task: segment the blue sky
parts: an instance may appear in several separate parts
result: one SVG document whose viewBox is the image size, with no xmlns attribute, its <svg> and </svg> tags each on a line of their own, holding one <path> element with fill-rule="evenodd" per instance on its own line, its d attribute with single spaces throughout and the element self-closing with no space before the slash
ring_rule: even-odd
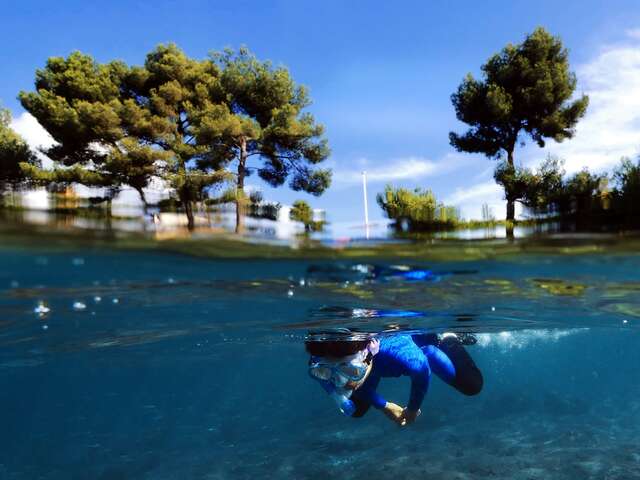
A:
<svg viewBox="0 0 640 480">
<path fill-rule="evenodd" d="M 0 102 L 13 111 L 15 128 L 35 144 L 41 135 L 15 99 L 20 90 L 32 90 L 35 69 L 43 66 L 48 56 L 65 56 L 77 49 L 104 61 L 118 58 L 133 64 L 143 63 L 145 54 L 160 42 L 175 42 L 191 56 L 204 58 L 210 50 L 246 45 L 260 57 L 288 67 L 296 81 L 308 85 L 313 103 L 309 110 L 326 127 L 332 153 L 328 163 L 334 170 L 334 186 L 319 199 L 284 189 L 270 190 L 253 177 L 247 182 L 263 190 L 267 198 L 289 203 L 300 197 L 327 211 L 331 222 L 354 222 L 362 217 L 362 198 L 359 171 L 368 170 L 371 219 L 383 218 L 374 198 L 387 181 L 399 186 L 432 188 L 440 198 L 460 206 L 466 217 L 478 217 L 482 203 L 489 203 L 498 217 L 505 213 L 500 192 L 491 179 L 494 162 L 480 156 L 456 153 L 448 144 L 448 132 L 465 128 L 457 122 L 449 98 L 467 72 L 477 73 L 486 59 L 509 42 L 519 42 L 538 25 L 561 37 L 569 49 L 572 68 L 578 75 L 580 92 L 590 93 L 593 102 L 574 140 L 542 150 L 529 145 L 517 152 L 517 161 L 533 166 L 551 152 L 564 157 L 571 172 L 587 164 L 594 170 L 612 168 L 622 155 L 637 155 L 640 142 L 640 54 L 640 5 L 637 0 L 526 1 L 520 0 L 375 2 L 371 1 L 246 1 L 220 2 L 159 0 L 92 2 L 69 0 L 58 2 L 25 0 L 3 8 L 2 29 L 6 40 L 0 46 L 1 83 Z"/>
</svg>

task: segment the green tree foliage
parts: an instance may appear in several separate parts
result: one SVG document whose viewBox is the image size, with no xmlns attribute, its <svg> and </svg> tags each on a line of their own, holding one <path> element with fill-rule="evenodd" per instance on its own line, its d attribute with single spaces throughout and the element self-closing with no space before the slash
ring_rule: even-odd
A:
<svg viewBox="0 0 640 480">
<path fill-rule="evenodd" d="M 548 156 L 546 160 L 540 165 L 536 171 L 527 168 L 512 166 L 506 161 L 501 161 L 496 168 L 494 175 L 496 182 L 504 188 L 506 198 L 512 202 L 518 201 L 527 207 L 540 212 L 548 208 L 557 198 L 563 188 L 563 176 L 562 161 L 556 157 Z"/>
<path fill-rule="evenodd" d="M 533 179 L 533 173 L 528 169 L 515 166 L 505 161 L 501 161 L 497 166 L 494 172 L 494 178 L 496 182 L 504 188 L 506 200 L 509 204 L 513 204 L 517 201 L 525 199 L 531 186 Z"/>
<path fill-rule="evenodd" d="M 256 190 L 251 192 L 248 199 L 248 204 L 246 210 L 246 215 L 253 218 L 257 218 L 273 220 L 277 220 L 279 212 L 281 208 L 281 204 L 277 202 L 265 202 L 261 192 Z M 217 196 L 208 199 L 204 202 L 210 206 L 216 207 L 222 205 L 233 203 L 235 207 L 237 192 L 235 188 L 229 188 Z"/>
<path fill-rule="evenodd" d="M 455 207 L 447 206 L 437 200 L 434 194 L 429 190 L 416 189 L 412 191 L 402 188 L 394 189 L 391 185 L 387 185 L 384 192 L 377 195 L 377 202 L 387 217 L 395 221 L 395 226 L 398 230 L 419 231 L 453 227 L 459 220 L 459 212 Z"/>
<path fill-rule="evenodd" d="M 305 229 L 305 233 L 317 232 L 322 230 L 327 222 L 314 220 L 314 216 L 313 211 L 306 201 L 299 200 L 294 202 L 289 214 L 291 220 L 299 222 L 303 224 Z"/>
<path fill-rule="evenodd" d="M 236 204 L 237 218 L 236 231 L 242 232 L 246 197 L 244 193 L 244 180 L 254 169 L 264 181 L 275 187 L 282 186 L 289 178 L 289 186 L 294 190 L 319 195 L 329 186 L 331 178 L 330 170 L 317 168 L 318 164 L 329 156 L 327 141 L 323 137 L 323 127 L 315 123 L 311 114 L 303 112 L 310 102 L 305 88 L 294 83 L 286 68 L 275 68 L 268 62 L 260 62 L 247 49 L 240 49 L 236 54 L 232 49 L 212 55 L 212 66 L 220 70 L 220 84 L 225 96 L 224 102 L 219 104 L 210 103 L 205 110 L 202 120 L 195 131 L 197 141 L 212 146 L 213 156 L 199 160 L 199 165 L 204 168 L 214 167 L 221 162 L 234 162 L 236 169 L 236 183 L 237 187 Z M 259 160 L 253 167 L 249 163 L 251 156 Z"/>
<path fill-rule="evenodd" d="M 195 60 L 188 57 L 174 44 L 159 46 L 147 56 L 144 66 L 132 68 L 125 82 L 127 98 L 124 103 L 127 126 L 143 143 L 152 145 L 155 151 L 161 152 L 163 161 L 159 165 L 160 176 L 175 190 L 186 211 L 190 228 L 193 228 L 193 203 L 204 200 L 208 188 L 228 178 L 223 170 L 223 160 L 219 158 L 217 150 L 201 140 L 197 134 L 202 125 L 216 117 L 210 106 L 224 101 L 225 95 L 221 88 L 219 69 L 208 60 Z"/>
<path fill-rule="evenodd" d="M 564 189 L 563 178 L 565 174 L 563 166 L 564 162 L 560 158 L 550 155 L 544 161 L 538 168 L 526 193 L 525 201 L 528 206 L 536 208 L 554 201 L 559 196 L 561 196 Z"/>
<path fill-rule="evenodd" d="M 563 212 L 571 211 L 576 215 L 580 217 L 584 217 L 594 212 L 597 207 L 598 211 L 602 206 L 601 202 L 603 195 L 606 191 L 607 181 L 607 176 L 599 175 L 589 172 L 586 168 L 571 177 L 564 183 L 559 200 L 557 203 L 559 212 Z"/>
<path fill-rule="evenodd" d="M 32 168 L 26 172 L 40 182 L 75 182 L 90 186 L 116 187 L 128 185 L 136 189 L 145 203 L 144 190 L 155 175 L 174 189 L 187 214 L 189 227 L 194 227 L 193 202 L 202 199 L 207 188 L 222 181 L 227 176 L 219 169 L 210 145 L 199 143 L 194 131 L 206 119 L 211 104 L 223 101 L 225 97 L 220 87 L 218 68 L 208 60 L 197 61 L 189 58 L 174 44 L 159 46 L 147 56 L 144 67 L 129 67 L 121 62 L 99 64 L 89 56 L 76 52 L 65 58 L 50 58 L 45 68 L 36 72 L 36 92 L 21 92 L 20 99 L 23 105 L 55 139 L 58 144 L 45 151 L 56 163 L 57 168 L 50 172 Z M 207 169 L 199 169 L 197 163 L 205 159 L 209 160 Z"/>
<path fill-rule="evenodd" d="M 542 28 L 538 28 L 519 45 L 508 45 L 499 53 L 494 55 L 482 66 L 483 78 L 479 81 L 469 73 L 452 96 L 457 118 L 471 127 L 465 134 L 450 133 L 450 143 L 459 151 L 481 153 L 491 158 L 507 157 L 503 166 L 499 166 L 496 175 L 499 183 L 512 189 L 507 193 L 507 220 L 513 221 L 515 196 L 521 195 L 526 175 L 514 166 L 514 152 L 517 142 L 524 142 L 523 134 L 531 137 L 540 147 L 544 147 L 547 137 L 559 142 L 573 136 L 576 123 L 586 112 L 588 97 L 584 95 L 577 100 L 569 101 L 575 89 L 577 77 L 569 71 L 568 54 L 558 37 L 554 37 Z"/>
<path fill-rule="evenodd" d="M 265 202 L 261 191 L 253 191 L 249 196 L 250 201 L 247 215 L 253 218 L 259 218 L 277 221 L 279 211 L 281 207 L 281 204 L 276 202 Z"/>
<path fill-rule="evenodd" d="M 22 186 L 26 179 L 21 167 L 21 164 L 33 166 L 37 166 L 39 162 L 24 140 L 15 132 L 10 127 L 11 119 L 11 115 L 9 111 L 0 107 L 0 195 L 10 188 L 14 190 Z"/>
<path fill-rule="evenodd" d="M 588 224 L 591 216 L 604 214 L 607 207 L 610 195 L 607 175 L 601 175 L 590 172 L 586 168 L 565 179 L 561 160 L 551 156 L 534 172 L 527 170 L 522 176 L 527 178 L 523 195 L 518 200 L 528 207 L 537 215 L 549 215 L 558 216 L 562 219 L 573 219 L 582 224 Z"/>
<path fill-rule="evenodd" d="M 245 49 L 214 54 L 212 59 L 196 60 L 189 58 L 174 44 L 159 46 L 147 55 L 144 66 L 132 67 L 117 61 L 101 65 L 89 56 L 76 52 L 65 58 L 50 58 L 44 69 L 36 71 L 36 92 L 21 92 L 20 99 L 25 109 L 32 113 L 58 143 L 45 152 L 57 163 L 52 172 L 28 166 L 24 172 L 41 183 L 76 182 L 91 186 L 115 187 L 129 185 L 136 189 L 145 203 L 144 189 L 154 177 L 159 177 L 174 189 L 187 214 L 190 228 L 194 226 L 193 203 L 203 200 L 211 186 L 231 177 L 225 170 L 233 161 L 237 162 L 236 175 L 237 230 L 241 231 L 245 207 L 244 180 L 253 168 L 272 186 L 282 185 L 288 177 L 290 188 L 320 195 L 330 184 L 330 171 L 313 167 L 325 159 L 329 153 L 323 130 L 304 109 L 309 103 L 305 87 L 295 85 L 286 69 L 273 67 L 267 62 L 260 62 Z M 248 165 L 252 155 L 262 161 L 255 167 Z"/>
<path fill-rule="evenodd" d="M 107 187 L 114 193 L 123 185 L 129 185 L 139 191 L 144 202 L 142 190 L 148 183 L 154 172 L 154 162 L 161 157 L 151 146 L 141 143 L 137 137 L 127 130 L 123 117 L 125 113 L 122 85 L 130 70 L 122 61 L 99 64 L 89 56 L 75 51 L 67 58 L 51 57 L 44 68 L 36 71 L 35 92 L 21 92 L 19 97 L 22 104 L 52 136 L 57 143 L 43 152 L 54 161 L 55 169 L 50 171 L 31 166 L 24 166 L 25 174 L 39 183 L 80 183 L 88 186 Z"/>
<path fill-rule="evenodd" d="M 615 187 L 612 193 L 612 197 L 613 203 L 612 208 L 629 223 L 636 225 L 640 225 L 640 156 L 635 164 L 628 158 L 623 158 L 619 167 L 614 171 L 613 176 Z"/>
</svg>

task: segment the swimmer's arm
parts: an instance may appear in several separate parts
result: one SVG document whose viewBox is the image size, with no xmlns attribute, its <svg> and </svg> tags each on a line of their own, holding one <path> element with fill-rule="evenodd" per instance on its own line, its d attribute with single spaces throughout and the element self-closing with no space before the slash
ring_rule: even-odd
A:
<svg viewBox="0 0 640 480">
<path fill-rule="evenodd" d="M 364 394 L 367 401 L 377 409 L 382 411 L 389 419 L 402 426 L 402 424 L 404 409 L 399 405 L 388 401 L 374 390 L 367 390 Z"/>
<path fill-rule="evenodd" d="M 388 403 L 385 398 L 374 390 L 368 390 L 364 392 L 366 400 L 377 409 L 384 409 L 387 403 Z"/>
<path fill-rule="evenodd" d="M 383 397 L 374 390 L 368 390 L 365 394 L 367 401 L 376 408 L 382 411 L 389 419 L 402 426 L 412 422 L 416 418 L 412 416 L 411 412 L 407 412 L 403 407 L 395 403 L 386 401 Z M 415 416 L 419 414 L 418 410 Z"/>
<path fill-rule="evenodd" d="M 406 424 L 406 422 L 404 419 L 404 410 L 401 406 L 391 402 L 386 402 L 382 410 L 383 412 L 389 419 L 402 426 Z"/>
<path fill-rule="evenodd" d="M 431 372 L 429 364 L 425 361 L 421 366 L 421 368 L 415 370 L 411 375 L 411 388 L 409 401 L 407 406 L 407 410 L 415 415 L 413 418 L 417 415 L 424 398 L 428 390 L 430 382 Z"/>
</svg>

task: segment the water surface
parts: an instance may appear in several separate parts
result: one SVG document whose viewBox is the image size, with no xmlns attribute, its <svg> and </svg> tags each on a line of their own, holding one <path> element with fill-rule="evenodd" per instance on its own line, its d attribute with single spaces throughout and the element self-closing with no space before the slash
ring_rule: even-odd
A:
<svg viewBox="0 0 640 480">
<path fill-rule="evenodd" d="M 640 316 L 640 257 L 632 252 L 608 252 L 606 248 L 578 255 L 547 253 L 466 258 L 461 249 L 456 261 L 415 258 L 306 258 L 302 253 L 291 259 L 217 259 L 148 250 L 135 251 L 73 246 L 53 250 L 43 244 L 27 247 L 13 244 L 0 250 L 0 479 L 179 479 L 257 478 L 420 478 L 565 479 L 640 478 L 640 383 L 638 339 Z M 303 341 L 309 330 L 345 327 L 391 335 L 399 331 L 472 332 L 478 341 L 468 349 L 485 376 L 485 388 L 478 397 L 464 397 L 434 377 L 417 423 L 401 429 L 373 410 L 360 420 L 343 417 L 323 391 L 307 376 Z M 426 281 L 369 278 L 360 274 L 372 265 L 389 267 L 400 263 L 435 273 Z M 384 379 L 380 391 L 388 398 L 405 405 L 410 381 L 402 379 Z M 380 317 L 378 312 L 388 310 L 413 312 L 407 317 Z"/>
</svg>

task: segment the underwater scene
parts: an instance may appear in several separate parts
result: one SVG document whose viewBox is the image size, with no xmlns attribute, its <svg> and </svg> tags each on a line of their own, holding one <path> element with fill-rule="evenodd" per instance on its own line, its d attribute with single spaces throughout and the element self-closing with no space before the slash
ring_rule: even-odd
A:
<svg viewBox="0 0 640 480">
<path fill-rule="evenodd" d="M 98 249 L 85 245 L 61 248 L 12 244 L 0 248 L 0 480 L 53 479 L 85 480 L 156 479 L 340 478 L 535 479 L 640 479 L 640 255 L 627 251 L 538 252 L 466 258 L 461 246 L 456 260 L 335 255 L 271 259 L 262 257 L 216 258 L 156 250 Z M 453 338 L 482 380 L 471 393 L 454 385 L 433 361 L 430 381 L 417 402 L 412 380 L 405 375 L 382 375 L 376 395 L 403 407 L 413 401 L 421 414 L 402 427 L 376 408 L 356 417 L 343 414 L 315 376 L 325 367 L 328 379 L 336 369 L 311 356 L 304 341 L 330 342 L 346 332 L 358 338 L 374 339 L 381 352 L 367 357 L 375 365 L 396 345 L 431 338 L 431 347 Z M 352 381 L 360 378 L 355 360 L 340 371 Z"/>
</svg>

